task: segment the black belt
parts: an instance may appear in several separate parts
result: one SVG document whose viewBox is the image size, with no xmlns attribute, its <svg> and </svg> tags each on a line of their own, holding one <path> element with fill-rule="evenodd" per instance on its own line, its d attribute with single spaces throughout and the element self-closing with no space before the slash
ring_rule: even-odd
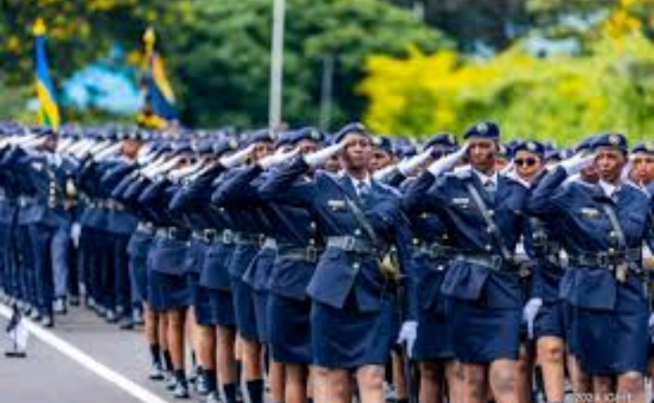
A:
<svg viewBox="0 0 654 403">
<path fill-rule="evenodd" d="M 455 249 L 447 246 L 444 246 L 437 242 L 427 244 L 421 243 L 416 250 L 418 252 L 426 255 L 433 259 L 437 260 L 441 260 L 449 257 L 455 255 Z"/>
<path fill-rule="evenodd" d="M 156 231 L 154 226 L 152 223 L 142 222 L 140 223 L 139 223 L 136 230 L 146 235 L 154 235 Z"/>
<path fill-rule="evenodd" d="M 619 265 L 626 264 L 634 271 L 640 271 L 637 264 L 641 261 L 642 252 L 640 248 L 635 248 L 622 251 L 594 252 L 582 253 L 575 255 L 569 256 L 570 266 L 593 268 L 611 269 Z"/>
<path fill-rule="evenodd" d="M 167 239 L 183 241 L 187 241 L 189 236 L 189 231 L 185 230 L 175 227 L 170 227 L 168 228 L 160 228 L 156 230 L 156 236 Z"/>
<path fill-rule="evenodd" d="M 207 243 L 218 243 L 229 244 L 233 243 L 233 234 L 230 230 L 226 230 L 220 231 L 213 229 L 207 229 L 203 230 L 193 231 L 192 236 L 195 239 L 200 240 Z"/>
<path fill-rule="evenodd" d="M 35 200 L 35 199 L 31 197 L 26 197 L 22 196 L 18 198 L 18 205 L 21 207 L 25 207 L 29 205 L 34 204 Z"/>
<path fill-rule="evenodd" d="M 310 246 L 303 248 L 295 248 L 291 247 L 287 248 L 280 248 L 278 251 L 278 258 L 283 259 L 295 260 L 307 262 L 312 263 L 317 263 L 319 255 L 323 252 L 321 251 L 323 250 Z"/>
<path fill-rule="evenodd" d="M 260 246 L 264 244 L 265 238 L 263 234 L 239 233 L 234 233 L 233 243 L 239 246 Z"/>
<path fill-rule="evenodd" d="M 363 254 L 368 254 L 373 255 L 377 254 L 377 250 L 373 244 L 373 243 L 367 240 L 350 236 L 336 236 L 334 237 L 329 237 L 327 240 L 327 248 L 339 249 L 347 252 Z"/>
</svg>

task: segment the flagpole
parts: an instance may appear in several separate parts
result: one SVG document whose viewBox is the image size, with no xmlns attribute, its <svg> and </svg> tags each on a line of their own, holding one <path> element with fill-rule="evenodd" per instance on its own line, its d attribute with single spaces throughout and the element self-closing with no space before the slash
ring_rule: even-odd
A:
<svg viewBox="0 0 654 403">
<path fill-rule="evenodd" d="M 272 47 L 271 50 L 271 72 L 269 110 L 269 127 L 276 128 L 281 124 L 282 104 L 283 72 L 284 35 L 285 13 L 285 0 L 274 0 L 273 17 Z"/>
</svg>

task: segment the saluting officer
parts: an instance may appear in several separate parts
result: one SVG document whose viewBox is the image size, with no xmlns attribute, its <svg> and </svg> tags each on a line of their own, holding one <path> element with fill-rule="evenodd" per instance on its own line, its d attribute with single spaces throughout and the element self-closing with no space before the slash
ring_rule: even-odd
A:
<svg viewBox="0 0 654 403">
<path fill-rule="evenodd" d="M 259 190 L 259 195 L 270 202 L 306 208 L 317 223 L 318 232 L 326 241 L 326 251 L 321 255 L 307 291 L 312 300 L 311 326 L 312 334 L 313 362 L 316 367 L 314 398 L 319 403 L 347 402 L 351 401 L 350 371 L 355 372 L 362 403 L 384 401 L 384 366 L 397 337 L 399 325 L 399 309 L 394 279 L 382 272 L 382 267 L 390 268 L 389 255 L 396 253 L 403 268 L 408 268 L 410 234 L 406 220 L 401 211 L 399 194 L 395 190 L 372 179 L 369 169 L 372 148 L 370 136 L 361 124 L 352 124 L 343 128 L 334 138 L 335 144 L 315 153 L 299 158 L 288 166 L 273 172 Z M 344 171 L 340 176 L 318 171 L 313 179 L 301 179 L 312 168 L 320 165 L 339 152 Z M 409 273 L 405 279 L 408 283 L 405 301 L 408 320 L 414 322 L 405 332 L 415 334 L 416 306 L 413 278 Z"/>
<path fill-rule="evenodd" d="M 593 376 L 593 391 L 600 401 L 610 401 L 613 392 L 630 397 L 631 401 L 645 402 L 643 375 L 646 369 L 648 336 L 647 329 L 649 309 L 642 275 L 641 250 L 643 242 L 648 241 L 650 248 L 654 246 L 648 215 L 651 211 L 651 201 L 644 192 L 622 181 L 621 176 L 628 157 L 627 139 L 622 134 L 606 134 L 595 138 L 592 147 L 595 157 L 578 155 L 564 162 L 545 177 L 530 196 L 529 211 L 553 224 L 558 232 L 568 234 L 563 241 L 568 254 L 571 269 L 566 272 L 562 295 L 575 309 L 573 329 L 577 334 L 578 358 L 583 369 Z M 599 185 L 583 186 L 574 181 L 565 183 L 567 176 L 594 162 L 600 178 Z M 612 382 L 614 376 L 617 381 L 614 389 Z"/>
<path fill-rule="evenodd" d="M 461 373 L 466 386 L 461 389 L 461 400 L 471 402 L 485 402 L 487 381 L 497 402 L 518 402 L 517 377 L 517 361 L 519 353 L 519 338 L 524 296 L 513 252 L 523 232 L 525 223 L 523 211 L 527 190 L 523 185 L 497 172 L 495 157 L 499 149 L 500 129 L 493 122 L 482 122 L 469 129 L 464 136 L 468 143 L 457 152 L 432 164 L 425 175 L 441 176 L 429 190 L 425 202 L 427 209 L 444 217 L 452 237 L 456 255 L 451 261 L 443 282 L 442 291 L 449 299 L 447 314 L 455 334 L 454 349 L 456 357 L 461 363 Z M 471 167 L 446 175 L 442 175 L 457 163 L 466 153 Z"/>
<path fill-rule="evenodd" d="M 414 250 L 412 261 L 417 278 L 419 301 L 419 310 L 417 338 L 411 356 L 420 363 L 420 403 L 439 403 L 444 401 L 447 392 L 450 401 L 458 401 L 456 394 L 456 366 L 451 327 L 446 314 L 447 308 L 447 300 L 440 290 L 449 261 L 454 255 L 450 234 L 444 219 L 437 214 L 425 211 L 419 204 L 426 200 L 427 192 L 432 186 L 436 178 L 430 174 L 424 174 L 406 181 L 402 186 L 404 190 L 403 207 L 411 223 L 414 236 L 413 244 Z M 428 157 L 423 163 L 437 160 L 457 150 L 457 143 L 453 135 L 448 133 L 440 133 L 435 135 L 425 143 L 424 147 Z"/>
</svg>

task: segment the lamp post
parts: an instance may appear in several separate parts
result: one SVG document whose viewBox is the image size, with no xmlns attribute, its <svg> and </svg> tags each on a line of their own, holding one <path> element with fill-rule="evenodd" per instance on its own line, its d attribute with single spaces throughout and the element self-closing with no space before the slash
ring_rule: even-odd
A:
<svg viewBox="0 0 654 403">
<path fill-rule="evenodd" d="M 269 104 L 269 127 L 275 129 L 281 124 L 282 104 L 283 72 L 284 35 L 285 13 L 285 0 L 274 0 L 272 38 L 271 61 L 270 93 Z"/>
</svg>

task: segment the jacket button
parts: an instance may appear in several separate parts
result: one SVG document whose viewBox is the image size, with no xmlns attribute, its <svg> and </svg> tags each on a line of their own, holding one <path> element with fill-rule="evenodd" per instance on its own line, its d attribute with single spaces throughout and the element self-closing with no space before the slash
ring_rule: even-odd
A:
<svg viewBox="0 0 654 403">
<path fill-rule="evenodd" d="M 315 240 L 313 239 L 309 239 L 309 242 L 307 242 L 311 245 L 315 245 Z"/>
<path fill-rule="evenodd" d="M 353 266 L 354 269 L 358 270 L 360 268 L 360 264 L 358 263 L 354 263 Z"/>
<path fill-rule="evenodd" d="M 493 210 L 489 210 L 489 212 L 488 212 L 490 217 L 493 217 L 495 213 Z"/>
<path fill-rule="evenodd" d="M 488 250 L 488 252 L 492 251 L 492 246 L 490 245 L 486 245 L 485 248 L 487 252 Z"/>
<path fill-rule="evenodd" d="M 356 229 L 354 232 L 354 234 L 358 236 L 361 235 L 361 231 L 360 229 Z"/>
</svg>

